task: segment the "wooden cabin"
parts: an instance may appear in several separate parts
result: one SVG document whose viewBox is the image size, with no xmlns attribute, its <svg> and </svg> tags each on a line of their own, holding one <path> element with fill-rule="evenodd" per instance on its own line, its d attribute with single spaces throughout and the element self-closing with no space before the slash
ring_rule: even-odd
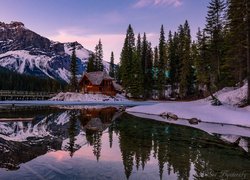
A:
<svg viewBox="0 0 250 180">
<path fill-rule="evenodd" d="M 113 78 L 112 78 L 104 71 L 97 71 L 93 72 L 88 72 L 90 73 L 85 72 L 79 83 L 80 91 L 80 92 L 84 93 L 103 94 L 112 96 L 116 95 L 116 89 L 114 85 Z"/>
</svg>

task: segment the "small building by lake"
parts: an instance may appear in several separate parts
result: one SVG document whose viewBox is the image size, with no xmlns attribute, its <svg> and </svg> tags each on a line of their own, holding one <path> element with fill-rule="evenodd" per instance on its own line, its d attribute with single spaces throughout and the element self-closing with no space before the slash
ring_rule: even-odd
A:
<svg viewBox="0 0 250 180">
<path fill-rule="evenodd" d="M 111 96 L 115 96 L 117 92 L 121 91 L 122 90 L 121 86 L 116 83 L 113 78 L 108 75 L 106 71 L 97 71 L 93 72 L 85 72 L 79 83 L 80 92 L 84 93 L 103 94 Z"/>
</svg>

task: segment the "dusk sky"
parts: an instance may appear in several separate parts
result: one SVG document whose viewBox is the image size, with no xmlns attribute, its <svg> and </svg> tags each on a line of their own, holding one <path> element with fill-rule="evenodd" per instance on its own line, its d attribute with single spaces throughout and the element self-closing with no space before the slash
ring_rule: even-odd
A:
<svg viewBox="0 0 250 180">
<path fill-rule="evenodd" d="M 120 54 L 128 24 L 131 24 L 136 34 L 146 32 L 153 46 L 158 45 L 159 33 L 161 24 L 164 25 L 166 36 L 169 30 L 176 31 L 177 27 L 187 19 L 189 22 L 193 36 L 196 34 L 198 27 L 204 27 L 206 13 L 209 0 L 0 0 L 0 21 L 7 23 L 14 21 L 20 21 L 24 23 L 26 27 L 34 31 L 43 36 L 50 38 L 51 40 L 63 42 L 74 41 L 79 41 L 85 48 L 93 50 L 100 37 L 102 41 L 104 50 L 104 59 L 109 61 L 111 51 L 115 52 L 115 62 L 119 61 Z"/>
</svg>

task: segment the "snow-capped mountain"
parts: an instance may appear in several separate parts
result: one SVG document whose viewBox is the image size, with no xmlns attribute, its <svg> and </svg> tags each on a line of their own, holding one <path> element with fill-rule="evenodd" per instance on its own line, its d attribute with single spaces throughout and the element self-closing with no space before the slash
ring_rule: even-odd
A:
<svg viewBox="0 0 250 180">
<path fill-rule="evenodd" d="M 73 43 L 77 44 L 76 45 L 76 50 L 78 71 L 77 74 L 80 75 L 86 70 L 87 62 L 89 57 L 92 52 L 86 49 L 80 44 L 78 42 L 72 42 L 66 43 L 54 42 L 26 28 L 23 23 L 19 22 L 12 22 L 8 24 L 0 22 L 0 66 L 4 67 L 10 70 L 15 71 L 22 74 L 28 74 L 41 77 L 48 77 L 69 82 L 70 72 L 70 56 L 72 53 L 72 49 Z M 104 66 L 108 68 L 108 63 L 104 61 Z"/>
</svg>

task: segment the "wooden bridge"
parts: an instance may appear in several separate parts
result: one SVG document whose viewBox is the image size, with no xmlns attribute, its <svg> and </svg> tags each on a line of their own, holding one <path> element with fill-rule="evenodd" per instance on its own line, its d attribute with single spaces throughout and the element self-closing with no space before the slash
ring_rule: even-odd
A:
<svg viewBox="0 0 250 180">
<path fill-rule="evenodd" d="M 56 95 L 56 93 L 40 92 L 21 91 L 12 91 L 4 90 L 0 90 L 0 99 L 1 101 L 6 100 L 44 100 L 49 99 Z"/>
</svg>

